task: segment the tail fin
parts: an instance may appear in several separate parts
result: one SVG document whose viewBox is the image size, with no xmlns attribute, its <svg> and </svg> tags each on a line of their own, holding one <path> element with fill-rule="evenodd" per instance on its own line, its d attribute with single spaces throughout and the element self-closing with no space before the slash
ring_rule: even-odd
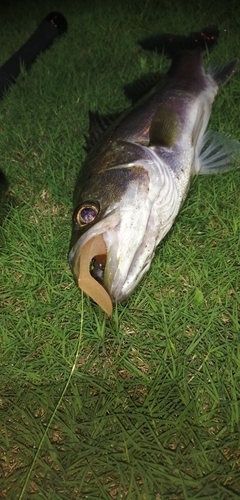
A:
<svg viewBox="0 0 240 500">
<path fill-rule="evenodd" d="M 195 32 L 191 33 L 187 36 L 180 35 L 166 34 L 161 34 L 150 37 L 139 41 L 139 43 L 144 49 L 154 51 L 160 53 L 164 52 L 167 56 L 172 57 L 177 53 L 181 52 L 197 50 L 201 50 L 203 52 L 207 50 L 211 51 L 216 44 L 219 36 L 219 32 L 218 28 L 214 27 L 208 27 L 203 29 L 199 32 Z"/>
</svg>

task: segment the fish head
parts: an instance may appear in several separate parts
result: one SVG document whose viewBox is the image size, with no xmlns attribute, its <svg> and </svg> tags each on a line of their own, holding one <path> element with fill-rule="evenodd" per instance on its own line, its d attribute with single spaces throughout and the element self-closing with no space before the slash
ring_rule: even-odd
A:
<svg viewBox="0 0 240 500">
<path fill-rule="evenodd" d="M 70 245 L 69 260 L 76 284 L 85 292 L 110 316 L 112 309 L 112 303 L 124 300 L 132 291 L 148 268 L 152 258 L 152 225 L 151 216 L 152 204 L 149 198 L 150 186 L 150 179 L 148 170 L 145 165 L 135 164 L 122 165 L 98 172 L 88 180 L 84 189 L 75 195 L 75 206 L 72 225 L 72 236 Z"/>
</svg>

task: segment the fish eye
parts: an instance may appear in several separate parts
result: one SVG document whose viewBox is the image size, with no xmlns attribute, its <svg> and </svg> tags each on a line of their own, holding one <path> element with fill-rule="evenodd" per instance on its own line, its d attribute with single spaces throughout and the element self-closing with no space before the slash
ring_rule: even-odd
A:
<svg viewBox="0 0 240 500">
<path fill-rule="evenodd" d="M 77 224 L 82 227 L 89 224 L 94 221 L 98 214 L 100 209 L 99 204 L 95 202 L 90 202 L 86 201 L 77 206 L 74 212 L 73 217 L 73 221 Z"/>
</svg>

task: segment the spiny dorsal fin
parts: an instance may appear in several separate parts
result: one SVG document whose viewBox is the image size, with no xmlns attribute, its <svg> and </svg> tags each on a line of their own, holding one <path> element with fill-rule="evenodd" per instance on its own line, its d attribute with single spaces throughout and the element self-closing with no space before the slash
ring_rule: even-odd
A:
<svg viewBox="0 0 240 500">
<path fill-rule="evenodd" d="M 171 109 L 161 104 L 157 109 L 152 119 L 149 132 L 149 146 L 161 146 L 169 148 L 173 146 L 177 139 L 179 134 L 179 124 L 178 115 Z"/>
<path fill-rule="evenodd" d="M 138 79 L 137 79 L 131 83 L 125 85 L 124 87 L 124 91 L 127 98 L 134 104 L 150 91 L 153 87 L 161 81 L 165 76 L 158 72 L 154 72 L 156 73 L 152 73 L 144 75 Z"/>
<path fill-rule="evenodd" d="M 205 51 L 207 47 L 210 52 L 217 42 L 219 34 L 218 28 L 214 27 L 208 27 L 203 29 L 199 32 L 195 32 L 191 33 L 187 36 L 170 34 L 159 34 L 154 36 L 148 37 L 138 42 L 145 50 L 157 51 L 156 52 L 160 53 L 164 52 L 167 56 L 172 57 L 178 53 L 184 51 L 196 50 L 200 50 Z"/>
<path fill-rule="evenodd" d="M 85 141 L 86 143 L 84 148 L 88 154 L 96 144 L 96 143 L 103 134 L 116 120 L 123 112 L 118 113 L 110 114 L 103 115 L 97 112 L 89 111 L 89 136 L 85 136 Z"/>
</svg>

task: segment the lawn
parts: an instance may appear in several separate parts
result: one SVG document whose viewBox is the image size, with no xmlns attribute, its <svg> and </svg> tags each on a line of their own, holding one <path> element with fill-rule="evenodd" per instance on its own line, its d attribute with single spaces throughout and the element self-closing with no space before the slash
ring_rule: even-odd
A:
<svg viewBox="0 0 240 500">
<path fill-rule="evenodd" d="M 58 9 L 68 20 L 68 32 L 40 56 L 28 72 L 23 68 L 20 76 L 0 101 L 0 167 L 8 177 L 9 189 L 1 206 L 0 249 L 0 368 L 0 447 L 1 453 L 0 498 L 11 500 L 64 500 L 68 499 L 111 500 L 231 500 L 240 498 L 240 341 L 239 314 L 240 172 L 236 170 L 219 175 L 197 177 L 193 180 L 186 202 L 169 234 L 157 249 L 150 270 L 127 301 L 116 306 L 110 319 L 86 296 L 81 294 L 75 285 L 67 260 L 71 232 L 72 196 L 76 177 L 86 155 L 83 147 L 88 128 L 88 110 L 97 110 L 103 113 L 120 111 L 129 104 L 123 94 L 123 85 L 146 73 L 167 68 L 168 64 L 160 55 L 143 51 L 137 43 L 140 38 L 159 32 L 189 33 L 208 25 L 218 25 L 221 34 L 218 46 L 206 59 L 224 62 L 240 55 L 240 8 L 237 0 L 209 4 L 202 1 L 146 1 L 104 0 L 34 1 L 9 2 L 2 8 L 0 66 L 25 42 L 49 12 Z M 209 127 L 240 139 L 239 109 L 240 69 L 235 77 L 221 89 L 214 105 Z"/>
</svg>

